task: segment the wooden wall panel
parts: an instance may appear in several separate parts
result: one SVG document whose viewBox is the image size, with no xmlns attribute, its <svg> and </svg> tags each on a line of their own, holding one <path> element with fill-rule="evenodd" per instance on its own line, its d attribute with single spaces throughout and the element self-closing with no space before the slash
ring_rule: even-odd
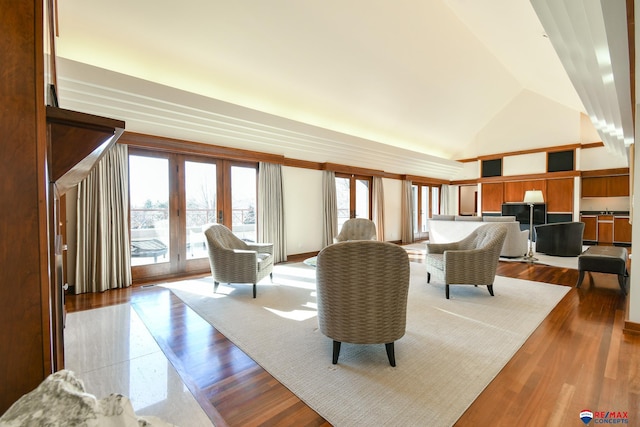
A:
<svg viewBox="0 0 640 427">
<path fill-rule="evenodd" d="M 504 187 L 502 182 L 498 182 L 494 183 L 482 183 L 482 212 L 501 212 L 501 208 L 503 201 Z"/>
<path fill-rule="evenodd" d="M 546 193 L 547 211 L 549 213 L 573 213 L 574 187 L 574 182 L 573 178 L 566 178 L 564 179 L 555 179 L 547 181 L 547 189 Z"/>
<path fill-rule="evenodd" d="M 522 202 L 524 194 L 524 185 L 523 181 L 509 181 L 504 183 L 504 202 Z"/>
</svg>

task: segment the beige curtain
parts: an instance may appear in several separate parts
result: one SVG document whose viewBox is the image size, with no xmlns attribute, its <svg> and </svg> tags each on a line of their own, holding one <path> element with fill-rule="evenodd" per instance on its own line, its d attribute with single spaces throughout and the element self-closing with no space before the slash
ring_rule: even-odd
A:
<svg viewBox="0 0 640 427">
<path fill-rule="evenodd" d="M 377 240 L 384 241 L 384 199 L 383 182 L 382 177 L 373 177 L 373 201 L 372 199 L 373 204 L 372 208 L 373 212 L 373 217 L 372 219 L 376 226 Z"/>
<path fill-rule="evenodd" d="M 323 248 L 333 243 L 333 238 L 338 234 L 337 207 L 337 200 L 335 178 L 335 172 L 331 171 L 324 171 L 323 178 L 323 223 L 322 246 Z"/>
<path fill-rule="evenodd" d="M 450 196 L 450 186 L 447 184 L 442 184 L 440 188 L 440 213 L 447 215 L 454 211 L 451 207 Z"/>
<path fill-rule="evenodd" d="M 402 184 L 402 195 L 401 218 L 401 239 L 403 244 L 414 243 L 413 224 L 413 212 L 412 181 L 406 180 Z"/>
<path fill-rule="evenodd" d="M 85 179 L 78 184 L 77 213 L 77 249 L 75 293 L 100 292 L 110 289 L 127 287 L 131 285 L 130 247 L 128 216 L 128 150 L 126 145 L 116 143 L 104 156 Z"/>
<path fill-rule="evenodd" d="M 286 238 L 285 232 L 284 211 L 283 184 L 282 179 L 282 165 L 269 163 L 259 162 L 258 181 L 258 242 L 274 243 L 274 263 L 287 261 Z"/>
</svg>

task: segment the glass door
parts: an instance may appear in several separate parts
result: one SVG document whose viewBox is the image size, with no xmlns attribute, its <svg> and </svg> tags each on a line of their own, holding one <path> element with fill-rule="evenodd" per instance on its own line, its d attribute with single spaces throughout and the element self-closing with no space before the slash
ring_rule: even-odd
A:
<svg viewBox="0 0 640 427">
<path fill-rule="evenodd" d="M 362 218 L 371 219 L 371 206 L 372 178 L 370 177 L 342 174 L 336 173 L 335 181 L 336 183 L 336 192 L 338 215 L 338 232 L 346 220 L 350 218 Z"/>
<path fill-rule="evenodd" d="M 208 254 L 204 233 L 205 225 L 212 223 L 221 223 L 228 227 L 242 240 L 257 242 L 256 214 L 257 204 L 257 163 L 241 163 L 204 157 L 165 153 L 156 153 L 146 150 L 131 148 L 129 157 L 130 177 L 130 224 L 132 256 L 132 275 L 134 280 L 138 280 L 189 273 L 207 272 L 209 268 Z"/>
</svg>

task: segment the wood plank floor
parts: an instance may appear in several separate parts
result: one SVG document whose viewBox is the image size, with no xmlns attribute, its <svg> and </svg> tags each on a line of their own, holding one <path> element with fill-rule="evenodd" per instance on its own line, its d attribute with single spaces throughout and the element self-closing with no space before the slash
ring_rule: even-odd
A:
<svg viewBox="0 0 640 427">
<path fill-rule="evenodd" d="M 621 333 L 626 315 L 627 298 L 620 293 L 616 276 L 597 273 L 587 275 L 580 290 L 574 287 L 579 274 L 576 270 L 513 262 L 499 262 L 498 275 L 557 284 L 573 288 L 541 324 L 512 359 L 458 420 L 456 426 L 552 426 L 583 425 L 579 418 L 580 411 L 586 409 L 593 411 L 619 411 L 626 414 L 630 425 L 640 425 L 640 336 Z M 67 311 L 83 310 L 130 301 L 198 401 L 217 426 L 281 425 L 286 426 L 322 426 L 330 424 L 308 407 L 221 334 L 198 316 L 167 290 L 155 287 L 135 287 L 127 289 L 66 297 Z M 419 255 L 411 254 L 412 261 L 421 262 Z"/>
</svg>

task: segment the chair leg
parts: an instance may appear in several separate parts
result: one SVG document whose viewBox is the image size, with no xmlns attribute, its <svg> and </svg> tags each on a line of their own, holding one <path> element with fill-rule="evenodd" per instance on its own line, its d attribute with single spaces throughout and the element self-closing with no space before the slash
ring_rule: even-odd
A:
<svg viewBox="0 0 640 427">
<path fill-rule="evenodd" d="M 487 287 L 489 292 L 491 296 L 494 296 L 493 285 L 488 285 Z"/>
<path fill-rule="evenodd" d="M 427 273 L 427 283 L 430 283 L 431 274 L 428 272 Z"/>
<path fill-rule="evenodd" d="M 270 281 L 273 282 L 273 274 L 271 271 L 270 276 Z"/>
<path fill-rule="evenodd" d="M 445 285 L 445 289 L 446 299 L 449 299 L 450 293 L 449 285 L 447 285 L 449 284 Z"/>
<path fill-rule="evenodd" d="M 340 351 L 341 347 L 341 342 L 333 340 L 333 357 L 332 362 L 333 364 L 337 364 Z"/>
<path fill-rule="evenodd" d="M 579 273 L 579 277 L 576 286 L 576 288 L 580 288 L 581 285 L 584 278 L 585 270 L 580 270 Z"/>
<path fill-rule="evenodd" d="M 394 346 L 394 342 L 390 342 L 392 343 L 387 343 L 385 344 L 386 350 L 390 365 L 393 367 L 397 366 L 396 365 L 395 358 Z"/>
<path fill-rule="evenodd" d="M 218 289 L 219 282 L 215 281 L 214 282 L 214 293 L 218 292 L 217 291 L 217 287 Z"/>
<path fill-rule="evenodd" d="M 255 282 L 253 285 L 253 298 L 256 298 L 257 292 L 257 285 Z"/>
<path fill-rule="evenodd" d="M 626 286 L 626 275 L 620 274 L 619 273 L 618 278 L 619 285 L 623 294 L 623 295 L 627 295 Z"/>
</svg>

